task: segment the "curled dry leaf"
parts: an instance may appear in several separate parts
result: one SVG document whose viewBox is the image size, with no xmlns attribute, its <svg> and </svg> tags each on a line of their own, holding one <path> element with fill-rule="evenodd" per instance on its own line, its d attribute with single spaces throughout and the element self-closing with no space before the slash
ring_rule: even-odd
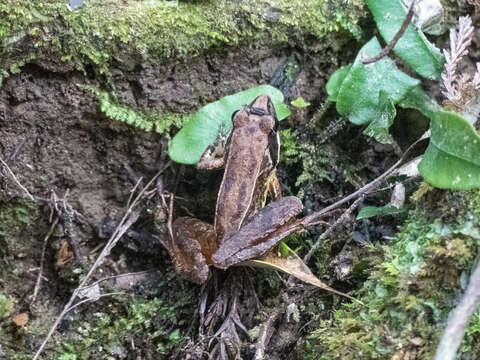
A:
<svg viewBox="0 0 480 360">
<path fill-rule="evenodd" d="M 268 268 L 284 272 L 295 277 L 300 280 L 325 290 L 348 298 L 363 305 L 360 301 L 344 293 L 334 289 L 327 285 L 315 276 L 308 267 L 298 256 L 293 250 L 288 249 L 289 255 L 286 257 L 279 255 L 275 248 L 263 256 L 259 258 L 241 264 L 258 267 Z"/>
</svg>

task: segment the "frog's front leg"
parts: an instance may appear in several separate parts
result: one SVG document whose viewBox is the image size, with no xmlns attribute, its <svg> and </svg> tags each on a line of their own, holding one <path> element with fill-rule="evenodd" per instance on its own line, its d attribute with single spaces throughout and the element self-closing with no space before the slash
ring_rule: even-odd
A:
<svg viewBox="0 0 480 360">
<path fill-rule="evenodd" d="M 262 209 L 247 223 L 221 243 L 218 249 L 213 255 L 211 260 L 214 266 L 223 269 L 258 257 L 264 254 L 270 250 L 281 240 L 291 233 L 287 230 L 294 217 L 302 212 L 303 206 L 300 200 L 294 196 L 287 196 L 279 199 L 269 204 Z"/>
<path fill-rule="evenodd" d="M 200 159 L 196 165 L 198 169 L 203 169 L 210 170 L 222 168 L 224 167 L 226 160 L 226 146 L 225 142 L 221 137 L 215 141 L 215 143 L 207 147 L 207 148 Z"/>
<path fill-rule="evenodd" d="M 176 272 L 185 279 L 196 283 L 201 284 L 207 281 L 210 273 L 209 266 L 211 263 L 211 256 L 218 247 L 213 225 L 207 223 L 195 218 L 189 217 L 180 217 L 173 222 L 172 229 L 172 236 L 166 246 L 174 265 Z"/>
</svg>

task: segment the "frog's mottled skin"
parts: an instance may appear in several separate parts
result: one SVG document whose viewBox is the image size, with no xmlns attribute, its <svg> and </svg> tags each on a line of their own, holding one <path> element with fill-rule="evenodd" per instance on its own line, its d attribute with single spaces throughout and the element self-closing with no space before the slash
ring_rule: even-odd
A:
<svg viewBox="0 0 480 360">
<path fill-rule="evenodd" d="M 236 113 L 233 119 L 233 128 L 229 144 L 225 166 L 225 171 L 218 195 L 215 216 L 215 231 L 219 239 L 227 238 L 234 232 L 239 230 L 249 213 L 255 213 L 262 204 L 266 193 L 267 185 L 267 180 L 275 169 L 276 164 L 272 158 L 269 146 L 269 139 L 277 136 L 276 130 L 277 120 L 273 105 L 269 97 L 265 95 L 261 95 L 249 106 Z M 266 115 L 255 115 L 262 113 Z"/>
</svg>

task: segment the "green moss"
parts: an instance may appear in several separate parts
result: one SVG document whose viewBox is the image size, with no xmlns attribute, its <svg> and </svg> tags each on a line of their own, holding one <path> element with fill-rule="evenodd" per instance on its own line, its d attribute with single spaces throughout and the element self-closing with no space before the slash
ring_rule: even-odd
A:
<svg viewBox="0 0 480 360">
<path fill-rule="evenodd" d="M 339 145 L 330 143 L 318 145 L 314 143 L 301 143 L 297 136 L 296 132 L 287 129 L 280 132 L 282 149 L 280 160 L 290 169 L 295 168 L 298 173 L 295 186 L 301 187 L 297 196 L 303 198 L 305 193 L 310 193 L 314 185 L 325 180 L 331 182 L 337 181 L 339 175 L 346 181 L 356 185 L 360 182 L 356 172 L 357 163 L 355 166 Z"/>
<path fill-rule="evenodd" d="M 100 102 L 100 110 L 110 119 L 127 123 L 146 131 L 151 131 L 153 130 L 158 133 L 162 133 L 168 130 L 173 126 L 179 128 L 182 126 L 188 115 L 170 112 L 158 113 L 154 111 L 148 111 L 134 110 L 120 103 L 114 95 L 110 95 L 109 93 L 87 85 L 79 85 L 81 88 L 91 92 L 97 97 Z"/>
<path fill-rule="evenodd" d="M 0 294 L 0 320 L 10 316 L 11 312 L 12 314 L 14 303 L 14 299 L 10 297 L 7 297 L 1 293 Z"/>
<path fill-rule="evenodd" d="M 449 313 L 454 307 L 464 289 L 478 253 L 480 240 L 478 202 L 480 192 L 442 192 L 442 197 L 438 198 L 439 191 L 433 191 L 411 214 L 396 236 L 389 244 L 382 247 L 382 258 L 358 293 L 358 297 L 365 305 L 347 304 L 335 311 L 333 319 L 319 321 L 317 329 L 313 330 L 306 339 L 305 359 L 383 359 L 415 352 L 418 359 L 428 359 L 432 357 Z M 480 347 L 480 335 L 478 319 L 473 318 L 462 347 L 463 352 L 479 351 Z"/>
<path fill-rule="evenodd" d="M 186 328 L 189 324 L 189 320 L 192 315 L 190 311 L 193 294 L 189 293 L 186 297 L 181 297 L 182 289 L 178 289 L 178 296 L 175 302 L 168 303 L 158 298 L 149 300 L 144 298 L 135 298 L 124 301 L 120 300 L 120 304 L 113 303 L 108 305 L 108 312 L 94 312 L 92 318 L 87 322 L 83 320 L 76 326 L 77 334 L 70 334 L 68 339 L 61 344 L 56 351 L 60 359 L 83 359 L 100 358 L 113 359 L 120 355 L 132 352 L 132 343 L 135 344 L 137 354 L 141 354 L 142 358 L 160 358 L 170 352 L 183 341 Z M 122 301 L 127 309 L 122 313 Z"/>
<path fill-rule="evenodd" d="M 17 294 L 19 287 L 19 277 L 24 276 L 31 269 L 26 269 L 22 261 L 16 256 L 22 254 L 26 257 L 34 252 L 36 254 L 31 257 L 37 257 L 37 245 L 38 238 L 31 237 L 32 241 L 24 241 L 31 239 L 24 233 L 28 233 L 29 229 L 38 217 L 38 208 L 35 203 L 24 198 L 15 198 L 10 201 L 5 203 L 0 203 L 0 314 L 0 338 L 2 341 L 3 349 L 8 359 L 16 360 L 32 358 L 30 353 L 28 357 L 23 351 L 17 351 L 21 346 L 23 339 L 23 334 L 21 329 L 16 329 L 12 323 L 10 317 L 13 313 L 16 300 L 11 294 Z"/>
<path fill-rule="evenodd" d="M 305 0 L 271 0 L 260 2 L 248 0 L 239 3 L 227 0 L 180 2 L 178 8 L 152 6 L 150 1 L 109 1 L 86 0 L 84 6 L 72 13 L 67 9 L 65 0 L 27 2 L 20 0 L 8 0 L 0 3 L 0 41 L 2 45 L 0 52 L 0 67 L 4 75 L 17 70 L 19 65 L 36 56 L 52 55 L 81 69 L 86 65 L 93 65 L 101 72 L 107 71 L 109 65 L 115 62 L 129 68 L 147 59 L 155 63 L 170 58 L 190 59 L 211 48 L 232 47 L 249 43 L 259 46 L 287 44 L 305 38 L 320 39 L 338 32 L 349 32 L 358 38 L 360 31 L 356 23 L 363 14 L 363 0 L 350 0 L 339 3 L 329 1 Z"/>
<path fill-rule="evenodd" d="M 31 244 L 25 244 L 17 242 L 15 236 L 25 228 L 29 226 L 37 216 L 38 209 L 35 203 L 29 200 L 22 198 L 17 198 L 5 204 L 0 204 L 0 266 L 8 264 L 9 260 L 13 260 L 13 254 L 27 250 L 28 251 Z"/>
</svg>

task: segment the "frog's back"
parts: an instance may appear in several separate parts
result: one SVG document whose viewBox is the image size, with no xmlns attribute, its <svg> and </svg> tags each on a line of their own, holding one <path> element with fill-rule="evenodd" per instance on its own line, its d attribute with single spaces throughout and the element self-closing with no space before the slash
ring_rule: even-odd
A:
<svg viewBox="0 0 480 360">
<path fill-rule="evenodd" d="M 264 136 L 263 133 L 256 124 L 251 124 L 235 130 L 232 136 L 225 168 L 225 174 L 219 191 L 217 204 L 215 220 L 215 229 L 217 236 L 220 241 L 240 228 L 250 210 L 257 207 L 253 202 L 257 201 L 257 194 L 265 192 L 265 185 L 263 182 L 263 174 L 264 156 L 268 151 L 268 137 Z"/>
</svg>

